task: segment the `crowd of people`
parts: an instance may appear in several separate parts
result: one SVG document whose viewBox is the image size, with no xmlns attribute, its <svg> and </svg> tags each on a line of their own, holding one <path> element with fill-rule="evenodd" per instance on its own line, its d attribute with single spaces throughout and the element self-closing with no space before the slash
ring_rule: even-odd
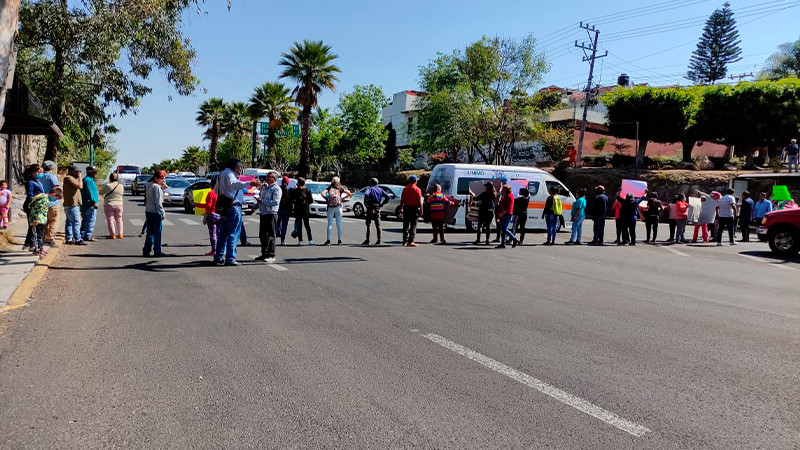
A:
<svg viewBox="0 0 800 450">
<path fill-rule="evenodd" d="M 212 188 L 204 200 L 195 205 L 203 210 L 203 223 L 208 226 L 210 249 L 207 253 L 216 265 L 237 265 L 238 242 L 247 245 L 242 210 L 245 192 L 259 187 L 258 205 L 261 254 L 256 261 L 275 262 L 277 245 L 285 245 L 287 233 L 303 246 L 305 232 L 309 245 L 315 245 L 309 220 L 309 206 L 314 202 L 303 178 L 290 190 L 288 178 L 270 170 L 263 180 L 240 181 L 244 166 L 240 160 L 232 159 L 212 182 Z M 23 249 L 45 256 L 45 246 L 56 247 L 55 234 L 62 201 L 65 215 L 65 245 L 84 245 L 94 241 L 96 214 L 102 199 L 110 239 L 123 239 L 123 186 L 114 172 L 99 189 L 96 181 L 97 169 L 90 165 L 85 176 L 74 166 L 69 167 L 62 186 L 54 172 L 57 166 L 50 160 L 41 165 L 33 164 L 24 171 L 26 198 L 22 208 L 27 213 L 29 226 Z M 662 242 L 680 244 L 689 242 L 685 234 L 690 208 L 683 194 L 676 195 L 668 202 L 660 199 L 657 192 L 646 192 L 640 197 L 618 191 L 612 202 L 606 194 L 604 186 L 597 186 L 591 203 L 587 202 L 585 189 L 578 189 L 570 211 L 571 233 L 565 245 L 582 245 L 583 224 L 588 215 L 593 219 L 592 239 L 587 245 L 604 245 L 608 213 L 613 214 L 617 245 L 637 245 L 636 226 L 641 220 L 645 225 L 647 245 L 658 242 L 658 226 L 666 217 L 669 228 L 669 238 Z M 494 183 L 486 181 L 482 192 L 469 198 L 468 210 L 474 212 L 477 225 L 475 245 L 497 244 L 497 248 L 516 247 L 524 243 L 530 198 L 528 189 L 520 188 L 516 197 L 510 185 L 502 185 L 498 191 Z M 735 245 L 735 227 L 741 231 L 741 241 L 750 241 L 750 224 L 759 224 L 773 206 L 766 193 L 760 193 L 756 202 L 746 190 L 739 205 L 731 188 L 724 192 L 700 193 L 700 211 L 694 221 L 693 242 L 715 242 L 721 246 L 725 230 L 731 245 Z M 434 183 L 426 194 L 419 188 L 417 175 L 411 175 L 401 194 L 402 228 L 402 246 L 417 247 L 417 226 L 420 218 L 432 224 L 431 244 L 446 244 L 445 210 L 459 202 L 443 194 L 441 186 Z M 158 169 L 145 189 L 145 211 L 143 256 L 163 257 L 161 237 L 165 212 L 163 204 L 167 173 Z M 373 177 L 364 192 L 366 234 L 362 245 L 380 245 L 382 241 L 381 214 L 390 197 Z M 336 245 L 342 245 L 342 206 L 352 195 L 335 176 L 322 195 L 327 204 L 327 229 L 325 245 L 332 245 L 331 235 L 335 224 L 337 233 Z M 556 245 L 558 230 L 565 226 L 564 207 L 554 186 L 549 190 L 542 214 L 547 230 L 545 245 Z M 5 181 L 0 181 L 0 227 L 8 227 L 8 212 L 13 194 Z M 295 218 L 293 229 L 288 231 L 291 217 Z"/>
</svg>

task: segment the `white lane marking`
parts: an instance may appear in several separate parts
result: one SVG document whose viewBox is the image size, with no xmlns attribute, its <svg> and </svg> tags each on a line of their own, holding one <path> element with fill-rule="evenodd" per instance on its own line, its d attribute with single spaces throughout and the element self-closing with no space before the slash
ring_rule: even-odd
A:
<svg viewBox="0 0 800 450">
<path fill-rule="evenodd" d="M 273 269 L 280 271 L 288 271 L 288 269 L 287 268 L 280 265 L 274 264 L 270 264 Z"/>
<path fill-rule="evenodd" d="M 688 254 L 673 248 L 669 246 L 664 246 L 666 247 L 661 247 L 677 255 L 685 257 L 692 257 Z"/>
<path fill-rule="evenodd" d="M 739 256 L 748 259 L 761 263 L 765 263 L 773 267 L 777 267 L 782 269 L 795 271 L 797 269 L 787 266 L 783 265 L 783 263 L 778 262 L 774 262 L 767 259 L 754 256 L 751 255 L 739 254 Z"/>
<path fill-rule="evenodd" d="M 190 225 L 200 225 L 200 223 L 195 221 L 191 219 L 185 218 L 180 218 L 179 220 L 185 224 Z"/>
<path fill-rule="evenodd" d="M 164 219 L 162 225 L 165 226 L 174 226 L 174 223 L 173 223 L 168 220 Z"/>
<path fill-rule="evenodd" d="M 429 333 L 422 336 L 443 347 L 477 362 L 499 373 L 537 390 L 561 402 L 611 425 L 632 435 L 639 437 L 652 430 L 622 418 L 611 412 L 548 384 L 542 381 L 508 366 L 433 333 Z"/>
<path fill-rule="evenodd" d="M 260 221 L 259 219 L 251 217 L 249 217 L 243 220 L 247 221 L 246 222 L 254 224 L 258 224 Z"/>
<path fill-rule="evenodd" d="M 144 220 L 135 218 L 131 218 L 130 221 L 133 226 L 143 226 L 144 224 Z"/>
</svg>

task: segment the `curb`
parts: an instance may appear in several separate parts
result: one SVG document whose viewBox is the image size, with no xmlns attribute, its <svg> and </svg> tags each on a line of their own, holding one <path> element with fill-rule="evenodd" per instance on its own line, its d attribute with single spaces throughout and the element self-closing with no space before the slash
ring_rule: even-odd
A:
<svg viewBox="0 0 800 450">
<path fill-rule="evenodd" d="M 27 306 L 28 301 L 36 288 L 42 280 L 53 262 L 65 244 L 63 239 L 57 239 L 58 247 L 49 249 L 46 256 L 35 263 L 34 267 L 12 293 L 5 306 L 0 308 L 0 315 L 5 315 L 14 310 Z"/>
</svg>

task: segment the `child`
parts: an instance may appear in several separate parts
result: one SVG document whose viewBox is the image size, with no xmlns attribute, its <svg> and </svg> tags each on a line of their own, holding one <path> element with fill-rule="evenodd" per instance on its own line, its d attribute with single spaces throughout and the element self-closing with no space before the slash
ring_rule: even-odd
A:
<svg viewBox="0 0 800 450">
<path fill-rule="evenodd" d="M 35 196 L 31 201 L 29 206 L 30 212 L 28 216 L 29 220 L 29 224 L 32 235 L 31 249 L 34 255 L 45 256 L 46 252 L 43 248 L 43 243 L 45 228 L 48 218 L 48 212 L 51 199 L 57 200 L 61 200 L 63 196 L 61 187 L 54 186 L 49 194 L 42 193 Z"/>
<path fill-rule="evenodd" d="M 675 241 L 675 234 L 677 226 L 677 211 L 676 204 L 679 198 L 678 195 L 675 195 L 672 200 L 671 204 L 668 204 L 667 208 L 669 212 L 669 216 L 668 225 L 669 223 L 670 236 L 667 242 L 671 243 Z"/>
<path fill-rule="evenodd" d="M 211 246 L 211 250 L 204 255 L 209 256 L 215 256 L 215 252 L 220 225 L 220 215 L 215 213 L 215 209 L 218 197 L 218 195 L 214 190 L 216 183 L 216 178 L 211 180 L 211 190 L 206 197 L 206 203 L 197 203 L 195 206 L 199 208 L 203 208 L 205 212 L 203 219 L 203 223 L 207 225 L 209 233 L 210 242 Z"/>
<path fill-rule="evenodd" d="M 676 217 L 676 229 L 675 243 L 685 244 L 685 230 L 688 217 L 688 203 L 686 203 L 684 194 L 679 194 L 676 203 L 675 201 Z"/>
<path fill-rule="evenodd" d="M 514 222 L 513 231 L 519 241 L 518 245 L 522 245 L 525 237 L 525 227 L 527 219 L 527 213 L 529 202 L 529 190 L 525 188 L 521 188 L 519 191 L 519 196 L 515 199 L 513 212 L 514 218 Z"/>
<path fill-rule="evenodd" d="M 4 180 L 0 180 L 0 230 L 5 230 L 9 225 L 9 211 L 11 204 L 12 196 L 12 192 L 8 188 L 8 183 Z"/>
<path fill-rule="evenodd" d="M 612 205 L 612 209 L 614 212 L 615 219 L 616 237 L 614 244 L 620 244 L 621 240 L 622 230 L 624 226 L 620 214 L 623 200 L 620 196 L 621 194 L 621 190 L 617 192 L 614 203 Z"/>
<path fill-rule="evenodd" d="M 434 192 L 428 197 L 426 201 L 429 205 L 430 209 L 430 218 L 433 230 L 433 239 L 428 243 L 435 244 L 439 241 L 442 245 L 446 244 L 444 236 L 444 211 L 445 205 L 451 205 L 455 204 L 442 193 L 442 187 L 438 184 L 434 184 L 433 188 Z"/>
</svg>

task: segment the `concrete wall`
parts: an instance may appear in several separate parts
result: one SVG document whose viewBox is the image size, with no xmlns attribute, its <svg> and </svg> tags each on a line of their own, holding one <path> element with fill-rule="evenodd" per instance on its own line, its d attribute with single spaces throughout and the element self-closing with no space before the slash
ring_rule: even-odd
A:
<svg viewBox="0 0 800 450">
<path fill-rule="evenodd" d="M 10 172 L 7 164 L 8 158 L 7 152 L 9 135 L 0 134 L 0 179 L 7 179 L 12 187 L 21 184 L 22 174 L 25 166 L 35 163 L 42 164 L 46 146 L 46 138 L 43 136 L 31 136 L 17 135 L 11 136 L 11 161 Z"/>
</svg>

